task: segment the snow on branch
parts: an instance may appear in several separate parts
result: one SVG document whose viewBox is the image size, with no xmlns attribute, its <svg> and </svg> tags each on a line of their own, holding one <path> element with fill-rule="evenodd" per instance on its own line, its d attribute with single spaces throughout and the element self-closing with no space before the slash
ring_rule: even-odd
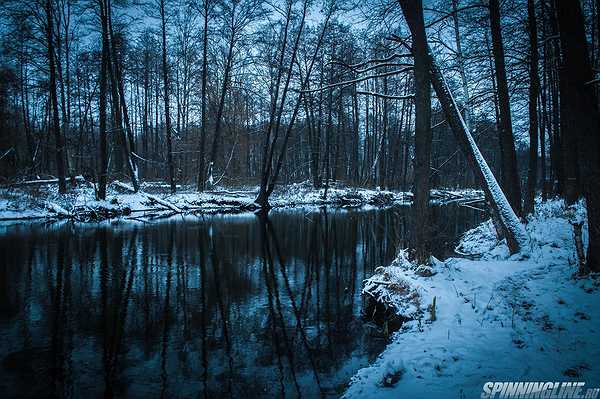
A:
<svg viewBox="0 0 600 399">
<path fill-rule="evenodd" d="M 600 83 L 600 78 L 596 78 L 598 79 L 594 79 L 585 83 L 585 85 L 590 85 L 598 83 Z"/>
<path fill-rule="evenodd" d="M 386 99 L 401 100 L 407 100 L 412 99 L 414 98 L 414 94 L 400 96 L 390 95 L 385 94 L 381 93 L 365 91 L 356 91 L 356 94 L 363 95 L 368 95 L 372 96 Z"/>
<path fill-rule="evenodd" d="M 310 93 L 322 91 L 333 88 L 341 86 L 346 86 L 363 81 L 371 79 L 396 75 L 413 69 L 412 65 L 411 67 L 407 67 L 402 69 L 379 74 L 370 75 L 346 81 L 335 83 L 314 89 L 305 90 L 301 90 L 301 93 Z"/>
<path fill-rule="evenodd" d="M 383 63 L 374 65 L 371 66 L 363 69 L 357 70 L 354 71 L 359 74 L 368 72 L 369 71 L 379 68 L 386 67 L 412 67 L 415 65 L 408 63 Z"/>
<path fill-rule="evenodd" d="M 388 63 L 396 58 L 401 58 L 412 57 L 412 54 L 404 54 L 394 53 L 388 57 L 379 59 L 372 59 L 366 60 L 362 62 L 354 64 L 348 64 L 342 61 L 338 60 L 334 60 L 329 63 L 341 65 L 350 69 L 355 70 L 363 67 L 369 64 L 374 63 L 380 64 L 384 63 Z"/>
</svg>

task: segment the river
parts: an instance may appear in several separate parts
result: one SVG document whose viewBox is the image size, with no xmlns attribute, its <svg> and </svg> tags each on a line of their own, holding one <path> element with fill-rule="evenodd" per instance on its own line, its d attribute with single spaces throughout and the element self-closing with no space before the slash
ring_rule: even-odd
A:
<svg viewBox="0 0 600 399">
<path fill-rule="evenodd" d="M 96 224 L 58 223 L 5 225 L 0 227 L 0 388 L 3 397 L 114 397 L 251 398 L 340 396 L 354 373 L 374 360 L 387 344 L 384 337 L 361 319 L 361 283 L 379 266 L 391 263 L 397 250 L 409 246 L 409 207 L 398 207 L 381 210 L 349 210 L 299 209 L 273 211 L 265 221 L 252 214 L 196 217 L 176 217 L 149 224 L 119 220 Z M 482 221 L 485 214 L 456 205 L 434 206 L 430 231 L 434 255 L 440 258 L 448 257 L 461 233 Z"/>
</svg>

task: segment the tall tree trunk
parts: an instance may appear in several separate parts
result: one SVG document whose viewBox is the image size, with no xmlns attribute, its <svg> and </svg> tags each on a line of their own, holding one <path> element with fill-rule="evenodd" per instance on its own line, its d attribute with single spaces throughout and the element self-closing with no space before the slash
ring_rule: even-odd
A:
<svg viewBox="0 0 600 399">
<path fill-rule="evenodd" d="M 382 189 L 386 189 L 388 185 L 387 174 L 387 163 L 388 165 L 387 154 L 388 154 L 387 150 L 389 143 L 389 134 L 388 99 L 383 97 L 382 124 L 382 137 L 381 139 L 382 145 L 380 157 L 381 157 L 379 167 L 379 185 Z M 386 96 L 388 93 L 388 84 L 387 77 L 384 77 L 383 84 L 383 91 Z M 383 71 L 388 71 L 385 67 Z"/>
<path fill-rule="evenodd" d="M 566 185 L 567 175 L 563 159 L 565 158 L 562 148 L 562 130 L 560 118 L 558 70 L 560 61 L 560 52 L 559 41 L 555 39 L 559 37 L 557 18 L 556 15 L 555 0 L 550 1 L 543 1 L 541 4 L 546 15 L 546 19 L 550 30 L 544 39 L 549 54 L 547 67 L 549 98 L 549 105 L 551 118 L 549 119 L 550 145 L 550 153 L 553 188 L 557 194 L 564 195 L 566 190 Z"/>
<path fill-rule="evenodd" d="M 172 146 L 171 121 L 170 113 L 169 94 L 169 82 L 167 56 L 166 27 L 165 4 L 165 0 L 160 0 L 160 10 L 162 34 L 162 57 L 163 77 L 164 95 L 165 117 L 165 124 L 167 147 L 167 160 L 169 175 L 169 181 L 171 193 L 176 193 L 176 188 L 174 173 L 173 155 Z"/>
<path fill-rule="evenodd" d="M 331 156 L 330 152 L 331 144 L 331 138 L 333 125 L 332 110 L 332 105 L 333 89 L 328 90 L 328 98 L 327 105 L 328 111 L 327 124 L 325 132 L 325 151 L 324 168 L 325 186 L 324 190 L 323 199 L 327 199 L 328 189 L 329 189 L 331 173 L 330 172 L 330 160 Z M 330 68 L 329 79 L 328 81 L 330 85 L 332 82 L 332 73 Z"/>
<path fill-rule="evenodd" d="M 542 82 L 540 90 L 540 138 L 539 142 L 540 146 L 540 150 L 541 174 L 540 179 L 542 186 L 542 201 L 547 200 L 549 188 L 547 181 L 547 168 L 546 137 L 546 130 L 550 131 L 551 127 L 548 118 L 548 103 L 547 99 L 548 87 L 548 81 L 547 77 L 548 71 L 548 54 L 549 48 L 545 40 L 546 38 L 546 16 L 545 5 L 541 3 L 541 24 L 542 30 L 541 34 L 544 39 L 543 46 L 542 71 Z"/>
<path fill-rule="evenodd" d="M 354 184 L 358 184 L 359 180 L 359 148 L 360 134 L 359 130 L 360 120 L 359 107 L 357 95 L 356 90 L 356 84 L 354 84 L 352 90 L 352 112 L 353 120 L 352 118 L 353 126 L 351 148 L 351 182 Z"/>
<path fill-rule="evenodd" d="M 201 95 L 201 124 L 200 151 L 198 157 L 198 166 L 197 189 L 199 191 L 204 191 L 206 179 L 205 152 L 206 138 L 207 130 L 206 126 L 207 122 L 207 86 L 208 64 L 208 24 L 210 7 L 209 4 L 209 0 L 204 0 L 204 22 L 203 39 L 202 72 Z"/>
<path fill-rule="evenodd" d="M 539 92 L 538 59 L 537 28 L 534 0 L 527 0 L 528 16 L 528 27 L 530 46 L 529 75 L 530 82 L 529 91 L 529 136 L 530 140 L 529 151 L 529 156 L 528 175 L 526 196 L 524 204 L 524 213 L 527 214 L 534 212 L 534 203 L 537 184 L 538 158 L 538 117 L 537 104 Z"/>
<path fill-rule="evenodd" d="M 99 0 L 100 8 L 102 46 L 100 78 L 99 107 L 100 151 L 100 163 L 99 178 L 98 197 L 102 200 L 106 199 L 107 178 L 108 170 L 107 117 L 107 65 L 109 61 L 108 56 L 108 34 L 107 13 L 104 0 Z"/>
<path fill-rule="evenodd" d="M 409 102 L 407 114 L 407 120 L 406 125 L 403 142 L 403 153 L 402 192 L 405 193 L 408 191 L 408 183 L 409 157 L 410 157 L 409 152 L 410 142 L 409 144 L 410 128 L 412 124 L 413 104 L 412 102 Z"/>
<path fill-rule="evenodd" d="M 144 60 L 143 83 L 143 87 L 144 95 L 143 93 L 142 128 L 144 138 L 143 143 L 143 153 L 146 158 L 149 158 L 149 142 L 151 138 L 149 127 L 150 123 L 149 119 L 151 114 L 150 103 L 151 94 L 149 93 L 150 89 L 150 70 L 149 72 L 150 65 L 148 49 L 144 49 Z M 145 179 L 147 176 L 148 166 L 145 162 L 143 170 L 143 175 Z"/>
<path fill-rule="evenodd" d="M 49 83 L 50 97 L 52 109 L 52 129 L 55 137 L 56 155 L 56 163 L 59 186 L 59 192 L 62 194 L 66 193 L 64 144 L 60 126 L 57 91 L 56 84 L 56 70 L 54 49 L 53 16 L 52 5 L 50 0 L 46 0 L 45 8 L 46 16 L 46 30 L 47 52 L 47 56 L 49 64 Z"/>
<path fill-rule="evenodd" d="M 111 83 L 111 89 L 112 109 L 115 127 L 126 162 L 129 175 L 135 192 L 139 191 L 139 182 L 137 165 L 133 157 L 130 139 L 127 136 L 126 128 L 123 123 L 123 107 L 121 103 L 124 99 L 119 93 L 118 59 L 117 54 L 117 50 L 115 46 L 116 40 L 112 28 L 112 11 L 111 0 L 106 0 L 106 8 L 108 31 L 110 36 L 109 41 L 109 59 L 113 62 L 109 62 L 108 73 Z"/>
<path fill-rule="evenodd" d="M 412 214 L 412 226 L 414 234 L 415 260 L 420 263 L 424 263 L 428 261 L 430 254 L 430 242 L 427 231 L 429 212 L 429 202 L 430 182 L 429 177 L 432 139 L 431 120 L 431 89 L 428 53 L 429 49 L 424 25 L 422 0 L 399 0 L 404 15 L 411 29 L 412 35 L 412 51 L 414 58 L 415 114 L 415 155 Z"/>
<path fill-rule="evenodd" d="M 512 127 L 510 104 L 504 56 L 504 50 L 501 29 L 501 18 L 499 0 L 489 0 L 491 35 L 497 85 L 498 89 L 499 113 L 500 118 L 499 125 L 500 144 L 502 155 L 501 163 L 502 171 L 501 185 L 513 209 L 518 216 L 521 212 L 521 197 L 520 186 Z"/>
<path fill-rule="evenodd" d="M 566 136 L 574 136 L 576 145 L 577 158 L 581 173 L 583 193 L 585 197 L 588 217 L 589 241 L 587 256 L 587 265 L 590 270 L 596 272 L 600 272 L 600 134 L 600 114 L 597 107 L 598 101 L 594 85 L 589 83 L 594 79 L 594 74 L 590 63 L 588 54 L 584 20 L 579 1 L 559 1 L 558 6 L 558 13 L 561 46 L 563 55 L 563 67 L 561 73 L 561 103 L 564 103 L 570 116 L 569 130 L 562 133 Z"/>
<path fill-rule="evenodd" d="M 222 87 L 216 116 L 214 133 L 211 147 L 210 160 L 208 167 L 208 171 L 207 175 L 209 179 L 209 185 L 212 186 L 214 182 L 215 166 L 217 156 L 218 146 L 221 134 L 223 114 L 225 105 L 225 101 L 229 87 L 229 83 L 233 59 L 233 53 L 235 41 L 235 31 L 232 30 L 227 53 Z"/>
<path fill-rule="evenodd" d="M 25 60 L 25 55 L 21 53 L 20 68 L 20 83 L 21 109 L 24 129 L 26 138 L 28 158 L 30 165 L 30 174 L 35 170 L 35 146 L 33 137 L 30 126 L 29 115 L 29 104 L 28 97 L 27 78 Z M 25 51 L 22 48 L 21 51 Z"/>
<path fill-rule="evenodd" d="M 583 178 L 580 168 L 577 148 L 578 142 L 576 130 L 579 124 L 576 114 L 573 113 L 572 104 L 568 102 L 575 94 L 568 91 L 572 89 L 572 84 L 569 84 L 571 77 L 566 76 L 568 69 L 565 65 L 564 54 L 562 60 L 560 48 L 555 48 L 555 59 L 557 63 L 558 79 L 557 107 L 554 112 L 559 116 L 560 133 L 557 151 L 560 155 L 562 178 L 561 193 L 564 197 L 567 204 L 573 204 L 581 197 L 583 189 L 581 179 Z M 551 14 L 555 17 L 551 20 L 555 26 L 556 35 L 558 35 L 563 32 L 563 27 L 559 26 L 562 22 L 560 7 L 559 1 L 550 1 L 552 8 Z M 577 45 L 586 45 L 585 36 L 583 42 Z M 565 46 L 561 40 L 561 47 Z"/>
<path fill-rule="evenodd" d="M 471 129 L 471 111 L 470 98 L 464 65 L 464 61 L 461 43 L 460 34 L 458 15 L 458 0 L 452 0 L 452 14 L 454 26 L 454 30 L 456 46 L 457 62 L 461 79 L 463 94 L 464 120 L 468 128 Z"/>
</svg>

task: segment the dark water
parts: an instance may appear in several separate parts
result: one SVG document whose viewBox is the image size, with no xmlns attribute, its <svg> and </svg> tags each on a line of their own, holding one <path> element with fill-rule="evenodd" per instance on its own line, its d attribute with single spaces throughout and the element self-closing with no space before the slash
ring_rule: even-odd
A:
<svg viewBox="0 0 600 399">
<path fill-rule="evenodd" d="M 182 397 L 186 398 L 340 396 L 354 372 L 372 362 L 385 346 L 385 340 L 375 337 L 360 319 L 360 284 L 377 266 L 389 263 L 399 248 L 407 247 L 407 208 L 372 211 L 290 211 L 273 213 L 266 224 L 253 215 L 181 219 L 176 218 L 150 224 L 117 222 L 94 225 L 21 225 L 0 227 L 0 397 Z M 434 252 L 441 258 L 465 229 L 481 221 L 483 215 L 463 207 L 436 207 L 431 228 Z"/>
</svg>

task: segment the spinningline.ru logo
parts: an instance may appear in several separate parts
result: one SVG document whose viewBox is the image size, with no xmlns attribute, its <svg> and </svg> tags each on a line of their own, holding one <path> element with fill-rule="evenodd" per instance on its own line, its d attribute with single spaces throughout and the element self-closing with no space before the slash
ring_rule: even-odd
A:
<svg viewBox="0 0 600 399">
<path fill-rule="evenodd" d="M 600 388 L 585 388 L 585 382 L 486 382 L 483 386 L 483 391 L 481 394 L 481 399 L 505 398 L 508 399 L 527 399 L 532 398 L 555 399 L 597 399 L 600 393 Z"/>
</svg>

